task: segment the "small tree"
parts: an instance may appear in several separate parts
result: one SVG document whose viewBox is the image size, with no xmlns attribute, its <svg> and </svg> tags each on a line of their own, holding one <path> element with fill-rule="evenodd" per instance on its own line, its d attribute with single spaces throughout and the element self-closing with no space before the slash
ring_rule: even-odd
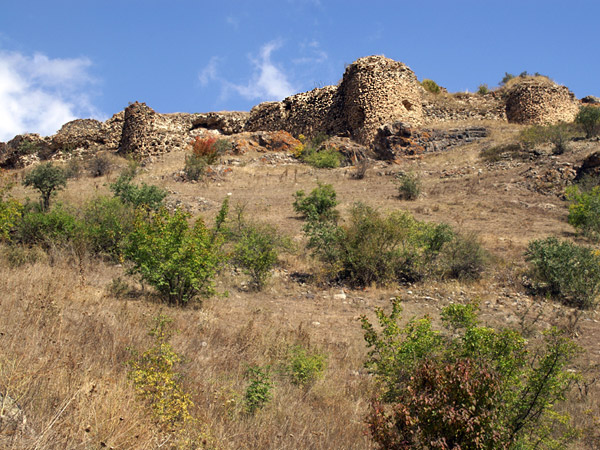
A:
<svg viewBox="0 0 600 450">
<path fill-rule="evenodd" d="M 600 107 L 588 105 L 589 106 L 582 106 L 579 111 L 575 119 L 575 122 L 580 125 L 586 134 L 586 138 L 590 138 L 599 134 L 600 134 Z"/>
<path fill-rule="evenodd" d="M 27 174 L 23 182 L 23 186 L 32 187 L 40 192 L 41 207 L 43 211 L 48 211 L 50 204 L 50 198 L 59 190 L 63 189 L 66 185 L 66 177 L 62 168 L 55 166 L 50 162 L 36 166 L 29 174 Z"/>
<path fill-rule="evenodd" d="M 163 298 L 170 303 L 178 305 L 186 303 L 197 296 L 213 294 L 212 281 L 223 260 L 221 248 L 222 240 L 221 235 L 208 229 L 200 218 L 191 228 L 187 222 L 189 215 L 179 210 L 172 214 L 163 208 L 153 215 L 148 222 L 141 214 L 136 221 L 133 232 L 129 236 L 125 251 L 125 257 L 133 263 L 132 272 L 137 273 L 146 281 L 156 288 Z"/>
<path fill-rule="evenodd" d="M 496 330 L 478 324 L 476 305 L 450 305 L 442 311 L 443 331 L 434 331 L 430 317 L 410 320 L 406 326 L 400 326 L 401 307 L 396 299 L 389 316 L 380 309 L 376 311 L 379 327 L 375 328 L 366 317 L 362 317 L 365 339 L 370 349 L 366 366 L 383 387 L 382 394 L 374 404 L 367 421 L 373 438 L 382 449 L 472 449 L 476 450 L 510 449 L 561 448 L 574 437 L 569 428 L 561 430 L 561 417 L 553 408 L 563 400 L 575 376 L 568 367 L 576 352 L 576 345 L 555 328 L 545 332 L 543 341 L 534 345 L 514 330 Z"/>
</svg>

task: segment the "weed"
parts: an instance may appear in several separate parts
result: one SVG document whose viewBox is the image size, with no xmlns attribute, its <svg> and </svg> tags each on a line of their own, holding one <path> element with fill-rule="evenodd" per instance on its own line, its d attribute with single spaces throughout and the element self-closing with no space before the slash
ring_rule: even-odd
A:
<svg viewBox="0 0 600 450">
<path fill-rule="evenodd" d="M 431 93 L 436 95 L 440 93 L 441 89 L 439 85 L 434 81 L 429 79 L 424 79 L 421 83 L 422 87 L 427 91 Z"/>
<path fill-rule="evenodd" d="M 272 390 L 274 386 L 270 378 L 269 367 L 263 368 L 256 366 L 250 366 L 247 370 L 246 375 L 250 382 L 245 392 L 244 399 L 246 410 L 251 415 L 266 405 L 272 399 Z"/>
<path fill-rule="evenodd" d="M 108 156 L 103 154 L 97 154 L 92 158 L 88 161 L 87 168 L 88 171 L 92 177 L 100 177 L 106 175 L 110 173 L 112 169 L 112 165 L 110 160 Z"/>
<path fill-rule="evenodd" d="M 396 177 L 395 181 L 398 185 L 398 189 L 399 197 L 406 200 L 416 200 L 421 193 L 421 183 L 420 179 L 418 175 L 414 173 L 401 173 Z"/>
<path fill-rule="evenodd" d="M 485 95 L 489 93 L 490 91 L 487 84 L 480 84 L 478 87 L 478 89 L 477 93 L 481 95 Z"/>
<path fill-rule="evenodd" d="M 326 368 L 326 355 L 322 353 L 310 351 L 299 345 L 297 345 L 291 348 L 287 369 L 287 373 L 292 383 L 300 386 L 309 387 L 322 377 Z"/>
</svg>

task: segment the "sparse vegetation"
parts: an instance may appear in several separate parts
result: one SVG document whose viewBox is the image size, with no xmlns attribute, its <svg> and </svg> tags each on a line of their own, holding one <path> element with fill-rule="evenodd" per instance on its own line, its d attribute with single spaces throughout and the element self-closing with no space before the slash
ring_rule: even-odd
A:
<svg viewBox="0 0 600 450">
<path fill-rule="evenodd" d="M 163 204 L 163 199 L 167 196 L 167 192 L 157 186 L 144 183 L 138 186 L 132 183 L 133 177 L 130 173 L 123 172 L 115 182 L 109 186 L 111 190 L 123 203 L 132 205 L 135 208 L 143 208 L 147 210 L 158 210 Z"/>
<path fill-rule="evenodd" d="M 600 292 L 600 257 L 597 252 L 587 247 L 577 245 L 567 241 L 560 241 L 553 236 L 545 239 L 535 240 L 529 243 L 526 256 L 531 268 L 529 275 L 531 279 L 530 286 L 537 293 L 550 296 L 577 307 L 585 309 L 593 307 L 597 301 L 597 297 Z"/>
<path fill-rule="evenodd" d="M 525 148 L 521 143 L 515 142 L 506 143 L 483 148 L 480 152 L 480 156 L 485 162 L 492 163 L 498 162 L 503 160 L 520 159 L 522 160 L 529 159 L 533 154 Z"/>
<path fill-rule="evenodd" d="M 302 135 L 299 136 L 301 143 L 295 150 L 294 153 L 295 157 L 312 166 L 318 168 L 336 168 L 340 166 L 342 159 L 342 157 L 338 150 L 332 147 L 322 147 L 329 137 L 323 133 L 319 133 L 310 139 L 308 139 Z"/>
<path fill-rule="evenodd" d="M 569 149 L 569 142 L 575 135 L 572 125 L 562 122 L 551 125 L 534 125 L 522 131 L 520 135 L 520 140 L 527 148 L 531 149 L 538 145 L 549 143 L 553 145 L 552 153 L 556 155 L 562 154 Z"/>
<path fill-rule="evenodd" d="M 596 186 L 587 191 L 582 189 L 578 186 L 572 186 L 567 188 L 566 195 L 568 200 L 570 201 L 569 208 L 568 222 L 576 228 L 581 230 L 587 236 L 595 240 L 600 239 L 600 186 Z"/>
<path fill-rule="evenodd" d="M 39 164 L 26 175 L 23 181 L 23 185 L 36 189 L 40 194 L 40 204 L 43 211 L 47 211 L 50 206 L 50 199 L 57 191 L 65 188 L 66 184 L 66 177 L 62 168 L 55 166 L 50 162 Z"/>
<path fill-rule="evenodd" d="M 287 373 L 293 384 L 305 387 L 309 387 L 323 376 L 326 366 L 326 355 L 322 353 L 308 350 L 300 345 L 297 345 L 291 348 L 287 369 Z"/>
<path fill-rule="evenodd" d="M 430 317 L 411 319 L 406 326 L 400 326 L 401 304 L 396 300 L 389 315 L 379 308 L 376 312 L 380 332 L 364 315 L 362 321 L 365 339 L 370 350 L 366 366 L 381 384 L 383 393 L 373 405 L 367 421 L 373 439 L 381 449 L 450 448 L 516 448 L 525 449 L 561 447 L 575 438 L 574 434 L 554 408 L 563 400 L 576 376 L 568 369 L 576 351 L 576 345 L 556 329 L 547 330 L 543 343 L 534 348 L 516 331 L 495 329 L 480 325 L 477 320 L 477 306 L 452 304 L 442 311 L 443 332 L 435 331 Z"/>
<path fill-rule="evenodd" d="M 396 178 L 396 182 L 398 186 L 398 194 L 401 199 L 410 200 L 416 200 L 421 193 L 421 183 L 420 179 L 418 175 L 414 173 L 400 173 Z"/>
<path fill-rule="evenodd" d="M 250 382 L 245 392 L 244 398 L 246 410 L 249 414 L 254 414 L 259 409 L 265 406 L 272 398 L 272 390 L 274 386 L 270 379 L 269 368 L 262 368 L 258 366 L 249 366 L 246 375 Z"/>
<path fill-rule="evenodd" d="M 480 84 L 478 87 L 477 93 L 481 95 L 485 95 L 489 93 L 490 91 L 487 84 Z"/>
<path fill-rule="evenodd" d="M 422 87 L 427 91 L 431 93 L 436 95 L 440 93 L 441 89 L 439 85 L 434 81 L 430 79 L 425 79 L 421 81 L 421 83 Z"/>
<path fill-rule="evenodd" d="M 575 123 L 577 123 L 585 133 L 587 139 L 591 138 L 600 134 L 600 107 L 596 106 L 587 105 L 581 107 L 575 119 Z"/>
<path fill-rule="evenodd" d="M 337 195 L 332 185 L 319 183 L 317 187 L 307 196 L 303 190 L 297 191 L 294 195 L 295 199 L 293 205 L 294 209 L 297 213 L 310 220 L 335 220 L 339 214 L 334 210 L 338 203 Z"/>
<path fill-rule="evenodd" d="M 92 177 L 100 177 L 106 175 L 110 173 L 112 169 L 112 164 L 108 156 L 104 154 L 97 154 L 88 161 L 87 168 L 89 172 Z"/>
</svg>

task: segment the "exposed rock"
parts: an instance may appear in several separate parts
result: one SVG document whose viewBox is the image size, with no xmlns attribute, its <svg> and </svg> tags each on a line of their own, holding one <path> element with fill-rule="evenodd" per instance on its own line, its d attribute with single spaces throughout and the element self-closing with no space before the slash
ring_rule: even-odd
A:
<svg viewBox="0 0 600 450">
<path fill-rule="evenodd" d="M 54 151 L 71 151 L 77 149 L 88 149 L 95 146 L 105 144 L 105 132 L 102 122 L 92 119 L 78 119 L 64 124 L 61 128 L 55 135 L 51 137 L 51 146 Z"/>
<path fill-rule="evenodd" d="M 532 77 L 519 78 L 506 89 L 506 114 L 509 122 L 527 124 L 554 124 L 562 121 L 567 122 L 573 121 L 578 111 L 578 104 L 573 93 L 571 93 L 567 87 L 558 85 L 546 78 L 538 76 Z"/>
<path fill-rule="evenodd" d="M 390 160 L 409 155 L 417 155 L 428 152 L 443 151 L 453 147 L 470 143 L 488 136 L 490 132 L 484 127 L 469 127 L 446 130 L 426 129 L 417 129 L 404 122 L 393 122 L 380 127 L 374 140 L 373 149 L 377 157 L 384 160 Z"/>
<path fill-rule="evenodd" d="M 16 135 L 13 139 L 0 148 L 0 167 L 6 169 L 19 168 L 24 167 L 40 160 L 48 159 L 53 153 L 50 140 L 42 137 L 37 134 Z"/>
<path fill-rule="evenodd" d="M 600 177 L 600 152 L 594 152 L 584 159 L 580 167 L 576 169 L 575 181 L 578 181 L 582 179 L 587 176 Z"/>
<path fill-rule="evenodd" d="M 302 143 L 291 135 L 291 134 L 285 131 L 280 130 L 275 132 L 256 132 L 252 133 L 248 132 L 241 133 L 233 137 L 232 143 L 233 153 L 238 154 L 243 154 L 249 151 L 266 152 L 291 152 Z"/>
<path fill-rule="evenodd" d="M 14 436 L 16 433 L 23 432 L 27 423 L 27 418 L 23 411 L 13 399 L 0 393 L 0 434 Z"/>
<path fill-rule="evenodd" d="M 174 149 L 184 149 L 188 144 L 189 132 L 197 115 L 180 113 L 170 114 L 158 114 L 144 103 L 135 102 L 125 109 L 123 129 L 118 152 L 125 154 L 135 154 L 142 157 L 152 156 L 168 152 Z"/>
<path fill-rule="evenodd" d="M 600 98 L 593 96 L 590 95 L 590 96 L 583 97 L 581 100 L 582 103 L 587 104 L 600 104 Z"/>
<path fill-rule="evenodd" d="M 224 111 L 222 112 L 211 112 L 198 114 L 196 119 L 192 121 L 192 129 L 199 128 L 203 128 L 220 131 L 222 134 L 229 135 L 242 132 L 250 115 L 248 112 L 228 111 Z"/>
<path fill-rule="evenodd" d="M 329 139 L 321 145 L 325 148 L 333 148 L 342 154 L 348 162 L 355 162 L 367 158 L 373 158 L 375 155 L 369 148 L 358 143 L 346 137 L 335 136 Z"/>
</svg>

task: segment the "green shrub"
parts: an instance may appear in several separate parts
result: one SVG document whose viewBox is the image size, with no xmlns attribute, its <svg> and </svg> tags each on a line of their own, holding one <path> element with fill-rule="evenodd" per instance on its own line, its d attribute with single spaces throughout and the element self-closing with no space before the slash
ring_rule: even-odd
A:
<svg viewBox="0 0 600 450">
<path fill-rule="evenodd" d="M 399 197 L 408 200 L 416 200 L 419 196 L 421 192 L 421 183 L 420 179 L 417 174 L 411 173 L 400 173 L 396 178 L 396 182 L 398 186 Z"/>
<path fill-rule="evenodd" d="M 476 236 L 472 234 L 455 234 L 442 246 L 439 256 L 441 275 L 448 278 L 455 279 L 469 279 L 478 278 L 485 268 L 489 259 L 489 255 L 483 248 L 478 241 Z"/>
<path fill-rule="evenodd" d="M 478 86 L 478 90 L 477 93 L 481 95 L 484 95 L 489 93 L 490 91 L 487 84 L 481 84 Z"/>
<path fill-rule="evenodd" d="M 40 211 L 35 208 L 26 209 L 16 227 L 14 233 L 15 240 L 23 244 L 31 246 L 39 246 L 46 250 L 56 246 L 63 246 L 74 241 L 82 240 L 83 230 L 82 224 L 74 214 L 59 204 L 47 212 Z"/>
<path fill-rule="evenodd" d="M 21 267 L 25 265 L 33 264 L 43 258 L 44 253 L 42 249 L 38 247 L 32 247 L 24 245 L 13 244 L 3 248 L 3 256 L 10 267 L 16 268 L 17 267 Z"/>
<path fill-rule="evenodd" d="M 185 393 L 181 385 L 180 375 L 175 371 L 175 367 L 182 362 L 182 357 L 174 351 L 169 341 L 173 333 L 170 327 L 172 319 L 163 315 L 159 315 L 154 320 L 154 325 L 149 333 L 153 340 L 153 345 L 140 355 L 138 351 L 132 350 L 132 358 L 128 363 L 129 368 L 128 377 L 132 382 L 138 397 L 147 402 L 152 412 L 153 417 L 161 424 L 178 428 L 192 420 L 190 409 L 193 405 L 189 394 Z"/>
<path fill-rule="evenodd" d="M 23 205 L 19 202 L 13 199 L 8 199 L 4 200 L 0 194 L 0 241 L 7 241 L 11 239 L 11 234 L 19 222 L 23 209 Z"/>
<path fill-rule="evenodd" d="M 122 173 L 119 177 L 116 182 L 110 185 L 111 190 L 123 203 L 132 205 L 136 208 L 142 207 L 147 210 L 158 210 L 163 204 L 163 199 L 167 196 L 167 192 L 157 186 L 143 183 L 139 186 L 132 184 L 132 175 L 127 173 Z"/>
<path fill-rule="evenodd" d="M 266 283 L 270 275 L 273 268 L 278 260 L 278 251 L 281 244 L 281 240 L 276 229 L 272 226 L 260 224 L 251 224 L 245 223 L 237 237 L 233 252 L 233 259 L 236 265 L 240 266 L 246 274 L 250 276 L 254 287 L 258 290 L 262 290 Z"/>
<path fill-rule="evenodd" d="M 188 181 L 196 181 L 200 180 L 204 177 L 208 165 L 205 158 L 198 156 L 193 153 L 186 155 L 185 162 L 184 170 L 185 176 Z"/>
<path fill-rule="evenodd" d="M 258 366 L 249 366 L 246 375 L 249 379 L 250 383 L 246 389 L 244 399 L 246 410 L 249 414 L 254 414 L 259 409 L 260 409 L 270 401 L 272 397 L 272 390 L 274 386 L 270 379 L 269 368 L 262 368 Z"/>
<path fill-rule="evenodd" d="M 600 292 L 600 257 L 597 252 L 587 247 L 580 246 L 567 241 L 559 241 L 555 236 L 530 242 L 526 254 L 526 258 L 530 265 L 529 275 L 532 281 L 531 287 L 535 292 L 554 297 L 580 308 L 590 308 L 595 305 L 597 297 Z"/>
<path fill-rule="evenodd" d="M 319 183 L 318 186 L 307 196 L 303 190 L 297 191 L 294 195 L 294 199 L 293 207 L 296 212 L 306 218 L 322 220 L 335 220 L 338 215 L 334 208 L 337 206 L 337 195 L 332 185 Z"/>
<path fill-rule="evenodd" d="M 434 81 L 429 79 L 424 79 L 421 83 L 422 87 L 427 91 L 436 95 L 440 93 L 441 89 L 439 85 Z"/>
<path fill-rule="evenodd" d="M 326 355 L 318 352 L 310 351 L 299 345 L 296 345 L 291 350 L 287 369 L 287 373 L 290 379 L 293 384 L 306 387 L 310 386 L 323 376 L 326 366 Z"/>
<path fill-rule="evenodd" d="M 46 211 L 49 209 L 51 196 L 55 194 L 59 190 L 63 189 L 66 185 L 66 177 L 62 168 L 55 166 L 50 162 L 48 162 L 37 166 L 26 175 L 23 181 L 24 186 L 32 187 L 40 192 L 40 202 L 43 210 Z"/>
<path fill-rule="evenodd" d="M 205 296 L 213 294 L 212 281 L 223 260 L 221 248 L 222 238 L 220 234 L 212 232 L 207 228 L 202 220 L 198 219 L 191 228 L 187 222 L 189 215 L 179 210 L 172 214 L 163 208 L 146 220 L 140 213 L 134 224 L 134 229 L 129 235 L 124 251 L 125 258 L 133 264 L 131 271 L 140 275 L 142 279 L 154 287 L 169 304 L 183 305 L 197 296 Z"/>
<path fill-rule="evenodd" d="M 575 123 L 579 125 L 586 134 L 586 138 L 590 138 L 596 136 L 600 134 L 600 107 L 588 105 L 581 107 L 575 119 Z"/>
<path fill-rule="evenodd" d="M 336 168 L 340 166 L 342 157 L 340 153 L 335 149 L 331 148 L 328 148 L 310 153 L 303 154 L 303 161 L 312 166 L 318 168 Z"/>
<path fill-rule="evenodd" d="M 560 430 L 561 420 L 553 408 L 563 400 L 576 375 L 570 372 L 569 365 L 576 352 L 576 346 L 555 329 L 547 330 L 543 344 L 534 345 L 514 330 L 497 330 L 477 324 L 477 308 L 472 305 L 451 305 L 442 311 L 443 331 L 433 330 L 431 317 L 413 318 L 404 326 L 400 326 L 401 308 L 397 299 L 389 315 L 377 308 L 377 329 L 364 315 L 361 321 L 369 351 L 365 366 L 374 375 L 382 390 L 367 419 L 371 435 L 378 447 L 384 449 L 534 449 L 545 443 L 550 448 L 560 448 L 574 436 L 569 429 Z"/>
<path fill-rule="evenodd" d="M 499 84 L 501 85 L 499 86 L 503 86 L 511 80 L 517 77 L 513 74 L 506 72 L 503 78 L 501 80 Z"/>
<path fill-rule="evenodd" d="M 85 206 L 83 214 L 83 219 L 85 226 L 85 234 L 89 242 L 90 248 L 94 253 L 107 255 L 116 260 L 122 259 L 124 241 L 133 230 L 134 226 L 135 212 L 132 205 L 126 205 L 119 198 L 99 197 L 92 200 Z"/>
<path fill-rule="evenodd" d="M 581 230 L 585 235 L 595 240 L 600 239 L 600 186 L 596 186 L 587 192 L 580 190 L 579 186 L 572 186 L 566 189 L 566 196 L 570 203 L 569 208 L 568 222 L 576 228 Z"/>
</svg>

